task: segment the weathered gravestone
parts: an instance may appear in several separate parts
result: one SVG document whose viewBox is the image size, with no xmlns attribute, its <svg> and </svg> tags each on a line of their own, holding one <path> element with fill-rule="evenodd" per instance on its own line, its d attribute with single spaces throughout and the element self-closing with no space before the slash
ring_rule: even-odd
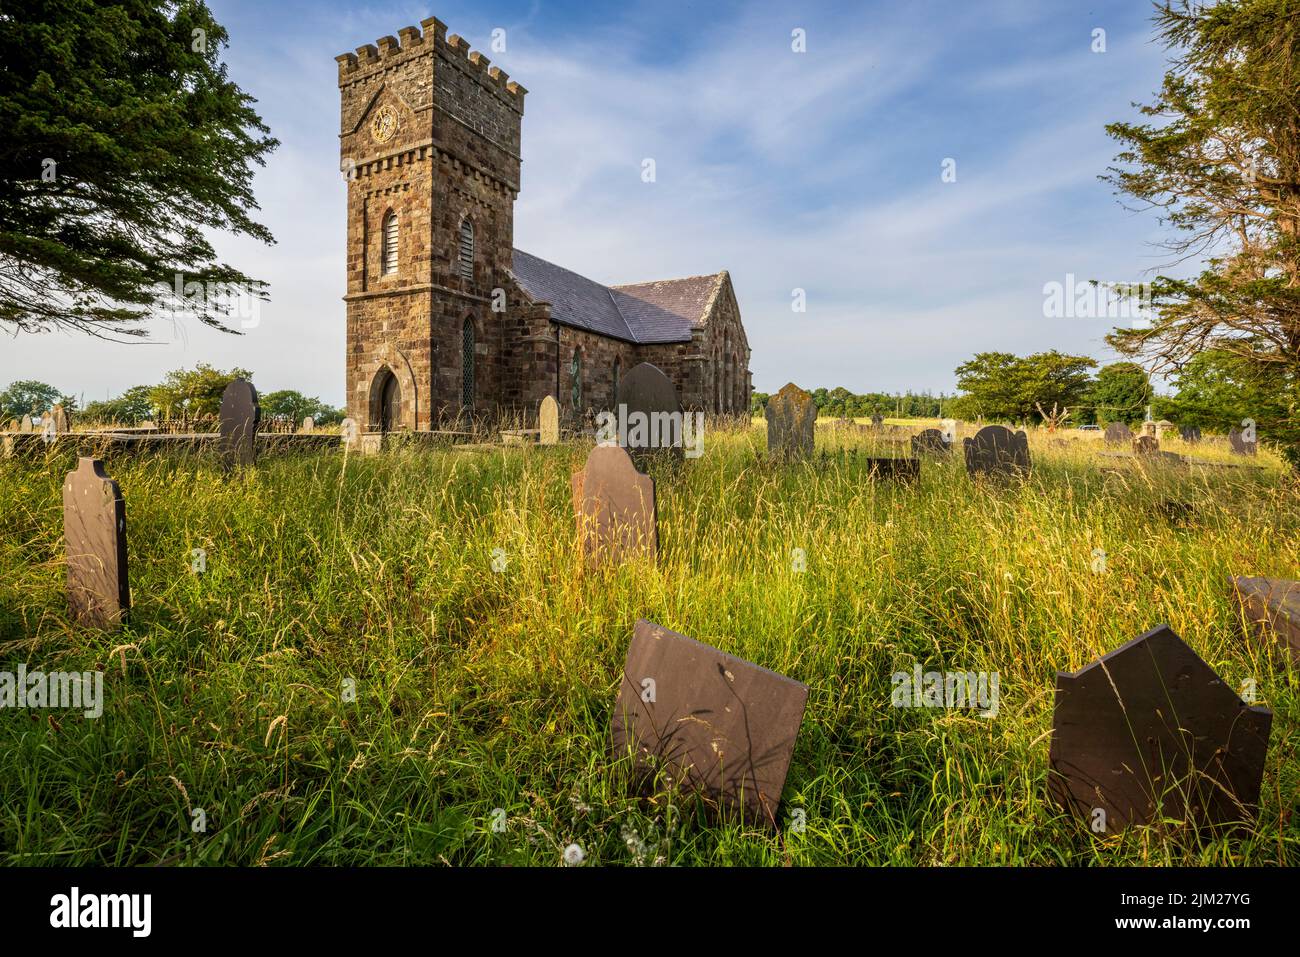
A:
<svg viewBox="0 0 1300 957">
<path fill-rule="evenodd" d="M 1158 438 L 1157 425 L 1153 420 L 1147 420 L 1142 423 L 1140 434 L 1143 436 L 1156 437 Z"/>
<path fill-rule="evenodd" d="M 643 785 L 661 771 L 663 784 L 694 792 L 725 812 L 739 812 L 744 820 L 776 826 L 777 813 L 808 694 L 808 686 L 642 619 L 636 622 L 612 718 L 612 737 L 616 755 L 631 753 Z"/>
<path fill-rule="evenodd" d="M 57 434 L 65 434 L 71 431 L 71 422 L 69 414 L 62 404 L 56 404 L 53 408 L 51 417 Z"/>
<path fill-rule="evenodd" d="M 1126 424 L 1122 422 L 1111 422 L 1107 427 L 1104 434 L 1104 439 L 1107 443 L 1116 444 L 1126 444 L 1131 442 L 1134 437 L 1132 432 Z"/>
<path fill-rule="evenodd" d="M 817 409 L 811 394 L 792 383 L 787 383 L 783 388 L 769 398 L 765 411 L 767 425 L 768 455 L 775 458 L 791 459 L 808 457 L 814 453 Z"/>
<path fill-rule="evenodd" d="M 1157 455 L 1161 452 L 1158 437 L 1150 435 L 1137 436 L 1133 441 L 1133 453 L 1136 455 Z"/>
<path fill-rule="evenodd" d="M 26 413 L 19 416 L 18 425 L 18 431 L 21 433 L 31 433 L 33 428 L 32 417 Z"/>
<path fill-rule="evenodd" d="M 940 430 L 946 442 L 951 446 L 955 445 L 958 434 L 959 423 L 958 420 L 949 418 L 940 420 Z"/>
<path fill-rule="evenodd" d="M 1233 428 L 1228 435 L 1228 441 L 1232 453 L 1236 455 L 1253 455 L 1257 454 L 1258 445 L 1257 441 L 1247 440 L 1244 433 L 1240 430 Z"/>
<path fill-rule="evenodd" d="M 1072 674 L 1057 672 L 1048 790 L 1057 802 L 1085 820 L 1096 834 L 1112 834 L 1132 824 L 1143 824 L 1169 818 L 1215 827 L 1245 820 L 1256 811 L 1272 719 L 1270 710 L 1248 705 L 1166 625 L 1160 625 Z"/>
<path fill-rule="evenodd" d="M 1202 434 L 1200 428 L 1195 426 L 1185 426 L 1180 429 L 1180 436 L 1183 442 L 1190 444 L 1195 444 L 1201 442 Z"/>
<path fill-rule="evenodd" d="M 560 419 L 558 402 L 552 395 L 546 395 L 539 405 L 539 445 L 557 445 L 560 438 Z"/>
<path fill-rule="evenodd" d="M 884 421 L 883 415 L 878 414 L 871 414 L 871 423 L 873 428 L 878 429 L 882 428 Z"/>
<path fill-rule="evenodd" d="M 1031 467 L 1027 434 L 1022 431 L 1013 432 L 1004 426 L 990 425 L 980 429 L 973 438 L 963 439 L 967 471 L 972 478 L 980 474 L 1007 475 L 1027 475 Z"/>
<path fill-rule="evenodd" d="M 107 476 L 100 460 L 82 456 L 77 468 L 66 475 L 63 492 L 68 601 L 73 615 L 80 624 L 92 627 L 109 627 L 122 621 L 130 606 L 128 579 L 125 504 L 118 484 Z"/>
<path fill-rule="evenodd" d="M 1234 595 L 1241 606 L 1245 619 L 1254 625 L 1261 634 L 1271 633 L 1281 644 L 1294 663 L 1300 666 L 1300 581 L 1259 577 L 1232 577 L 1230 581 Z"/>
<path fill-rule="evenodd" d="M 220 447 L 227 468 L 238 466 L 250 466 L 255 462 L 257 436 L 260 419 L 260 407 L 256 390 L 251 383 L 243 379 L 235 379 L 226 386 L 221 400 L 219 421 Z"/>
<path fill-rule="evenodd" d="M 652 560 L 657 556 L 658 541 L 655 484 L 652 478 L 637 471 L 628 453 L 616 445 L 600 445 L 591 450 L 584 469 L 572 474 L 571 485 L 580 552 L 589 563 L 616 562 L 647 556 Z"/>
<path fill-rule="evenodd" d="M 315 427 L 315 421 L 312 416 L 308 416 L 303 419 L 300 431 L 303 433 L 309 434 L 314 433 Z"/>
<path fill-rule="evenodd" d="M 676 388 L 668 377 L 653 364 L 642 362 L 621 378 L 617 388 L 616 411 L 619 441 L 639 464 L 651 454 L 670 449 L 675 456 L 682 456 L 684 448 L 683 426 L 684 418 Z"/>
<path fill-rule="evenodd" d="M 928 428 L 911 438 L 911 448 L 913 457 L 923 454 L 946 454 L 951 451 L 951 446 L 944 432 L 938 429 Z"/>
<path fill-rule="evenodd" d="M 343 419 L 340 425 L 341 438 L 345 449 L 350 449 L 354 447 L 358 444 L 360 436 L 360 430 L 356 420 L 349 417 Z"/>
</svg>

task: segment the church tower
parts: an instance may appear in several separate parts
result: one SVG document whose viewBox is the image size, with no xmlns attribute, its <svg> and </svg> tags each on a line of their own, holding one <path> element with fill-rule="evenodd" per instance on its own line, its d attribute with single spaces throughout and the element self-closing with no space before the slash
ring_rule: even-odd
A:
<svg viewBox="0 0 1300 957">
<path fill-rule="evenodd" d="M 347 412 L 365 431 L 429 430 L 469 412 L 494 408 L 511 392 L 502 358 L 511 355 L 507 325 L 492 307 L 503 299 L 512 262 L 513 204 L 519 190 L 521 122 L 526 91 L 432 17 L 410 27 L 337 57 L 341 102 L 340 157 L 347 184 L 347 359 Z"/>
</svg>

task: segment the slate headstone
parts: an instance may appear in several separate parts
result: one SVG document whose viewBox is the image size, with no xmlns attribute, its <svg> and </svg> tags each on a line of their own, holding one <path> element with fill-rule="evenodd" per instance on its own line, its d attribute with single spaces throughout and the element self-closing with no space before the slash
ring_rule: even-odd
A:
<svg viewBox="0 0 1300 957">
<path fill-rule="evenodd" d="M 619 562 L 645 556 L 655 560 L 658 547 L 657 515 L 654 479 L 637 471 L 628 452 L 615 445 L 598 445 L 589 454 L 584 469 L 571 474 L 571 487 L 581 555 L 588 563 Z"/>
<path fill-rule="evenodd" d="M 1072 674 L 1058 671 L 1050 755 L 1049 791 L 1057 802 L 1083 819 L 1099 835 L 1112 834 L 1130 825 L 1171 818 L 1213 827 L 1244 821 L 1256 812 L 1272 720 L 1269 709 L 1248 705 L 1166 625 L 1160 625 Z"/>
<path fill-rule="evenodd" d="M 1245 619 L 1263 633 L 1271 633 L 1282 645 L 1293 662 L 1300 667 L 1300 581 L 1259 577 L 1231 577 L 1232 593 L 1241 606 Z"/>
<path fill-rule="evenodd" d="M 256 452 L 256 441 L 260 419 L 260 409 L 257 392 L 252 383 L 242 379 L 235 379 L 226 386 L 221 400 L 219 424 L 220 446 L 227 468 L 254 464 Z"/>
<path fill-rule="evenodd" d="M 911 450 L 914 457 L 923 454 L 936 454 L 941 455 L 949 453 L 952 447 L 946 437 L 944 432 L 938 429 L 930 428 L 911 438 Z"/>
<path fill-rule="evenodd" d="M 650 782 L 658 772 L 660 785 L 676 786 L 697 794 L 726 813 L 739 813 L 743 820 L 775 826 L 780 801 L 808 694 L 808 686 L 643 619 L 636 622 L 612 718 L 612 736 L 616 756 L 631 754 L 642 781 Z"/>
<path fill-rule="evenodd" d="M 1133 433 L 1125 423 L 1116 421 L 1109 423 L 1104 434 L 1104 439 L 1107 443 L 1116 444 L 1127 444 L 1131 442 L 1134 437 Z"/>
<path fill-rule="evenodd" d="M 130 606 L 128 578 L 125 503 L 118 484 L 107 476 L 100 460 L 82 456 L 76 469 L 67 474 L 63 487 L 64 520 L 68 599 L 72 614 L 80 624 L 92 627 L 110 627 L 122 621 Z"/>
<path fill-rule="evenodd" d="M 790 460 L 810 456 L 814 453 L 817 409 L 811 394 L 792 383 L 787 383 L 783 388 L 769 398 L 765 412 L 769 456 Z"/>
<path fill-rule="evenodd" d="M 1180 429 L 1180 436 L 1183 442 L 1190 444 L 1195 444 L 1201 442 L 1202 434 L 1200 428 L 1195 426 L 1185 426 Z"/>
<path fill-rule="evenodd" d="M 683 420 L 682 409 L 676 389 L 671 380 L 658 368 L 650 363 L 642 362 L 620 379 L 617 391 L 617 415 L 621 441 L 626 438 L 625 447 L 638 464 L 657 452 L 670 451 L 678 458 L 684 454 Z"/>
<path fill-rule="evenodd" d="M 1031 467 L 1027 434 L 1022 431 L 1013 432 L 1004 426 L 990 425 L 980 429 L 974 437 L 964 439 L 964 448 L 967 471 L 972 478 L 982 473 L 1002 476 L 1017 475 L 1027 475 Z"/>
<path fill-rule="evenodd" d="M 539 444 L 548 446 L 558 444 L 560 437 L 560 419 L 558 402 L 552 395 L 546 395 L 539 405 Z"/>
</svg>

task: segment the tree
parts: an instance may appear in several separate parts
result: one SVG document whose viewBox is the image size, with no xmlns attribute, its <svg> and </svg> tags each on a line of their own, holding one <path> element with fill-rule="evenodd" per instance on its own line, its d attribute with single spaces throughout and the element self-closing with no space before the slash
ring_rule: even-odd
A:
<svg viewBox="0 0 1300 957">
<path fill-rule="evenodd" d="M 153 405 L 150 396 L 153 387 L 140 385 L 129 388 L 121 395 L 112 399 L 92 401 L 85 406 L 81 413 L 80 418 L 87 422 L 125 424 L 136 424 L 149 418 L 152 414 Z"/>
<path fill-rule="evenodd" d="M 207 324 L 232 332 L 224 323 L 231 290 L 261 296 L 261 286 L 236 269 L 217 261 L 205 230 L 226 230 L 272 243 L 272 235 L 249 216 L 258 207 L 252 192 L 253 170 L 277 144 L 253 108 L 254 100 L 228 79 L 219 54 L 228 37 L 201 0 L 120 0 L 111 4 L 94 0 L 0 0 L 0 243 L 0 324 L 31 332 L 63 327 L 96 334 L 145 335 L 138 323 L 153 309 L 177 307 L 177 286 L 185 295 L 183 308 Z"/>
<path fill-rule="evenodd" d="M 1139 364 L 1130 362 L 1117 362 L 1102 367 L 1085 400 L 1091 408 L 1089 418 L 1103 425 L 1113 422 L 1132 422 L 1144 418 L 1145 408 L 1153 402 L 1154 393 L 1148 374 Z"/>
<path fill-rule="evenodd" d="M 32 380 L 21 380 L 11 383 L 0 395 L 0 415 L 7 420 L 34 413 L 39 414 L 49 410 L 63 398 L 58 389 L 45 383 Z"/>
<path fill-rule="evenodd" d="M 237 368 L 224 372 L 200 362 L 194 370 L 176 370 L 169 373 L 162 384 L 150 388 L 148 394 L 150 403 L 166 417 L 180 416 L 184 410 L 190 415 L 213 415 L 219 411 L 222 394 L 227 385 L 237 377 L 252 381 L 252 372 Z"/>
<path fill-rule="evenodd" d="M 1016 422 L 1026 422 L 1040 409 L 1074 407 L 1080 403 L 1091 383 L 1089 372 L 1097 364 L 1088 357 L 1072 356 L 1053 351 L 1023 357 L 1001 352 L 980 353 L 956 369 L 959 388 L 967 394 L 965 402 L 958 403 L 957 407 L 984 418 Z"/>
<path fill-rule="evenodd" d="M 1185 426 L 1193 426 L 1225 432 L 1249 418 L 1255 421 L 1260 437 L 1266 440 L 1275 434 L 1287 413 L 1280 398 L 1282 392 L 1277 383 L 1268 380 L 1269 369 L 1261 369 L 1243 358 L 1221 350 L 1208 350 L 1199 354 L 1186 365 L 1176 378 L 1176 395 L 1156 401 L 1157 413 Z"/>
<path fill-rule="evenodd" d="M 328 425 L 341 421 L 344 416 L 342 411 L 334 408 L 313 397 L 307 397 L 295 390 L 279 390 L 260 397 L 259 402 L 264 417 L 284 417 L 299 425 L 305 417 L 312 416 L 316 425 Z"/>
<path fill-rule="evenodd" d="M 1300 5 L 1294 0 L 1224 0 L 1211 7 L 1187 0 L 1157 9 L 1156 22 L 1165 45 L 1177 50 L 1154 103 L 1141 108 L 1142 115 L 1160 118 L 1162 124 L 1114 123 L 1106 131 L 1125 146 L 1105 179 L 1146 207 L 1156 209 L 1175 235 L 1164 244 L 1180 258 L 1208 255 L 1204 269 L 1192 280 L 1158 276 L 1150 288 L 1154 319 L 1148 328 L 1118 329 L 1107 340 L 1125 355 L 1145 357 L 1154 371 L 1178 370 L 1207 348 L 1234 356 L 1259 373 L 1254 380 L 1274 384 L 1284 416 L 1273 431 L 1291 462 L 1300 467 L 1300 423 L 1296 422 L 1300 392 Z"/>
</svg>

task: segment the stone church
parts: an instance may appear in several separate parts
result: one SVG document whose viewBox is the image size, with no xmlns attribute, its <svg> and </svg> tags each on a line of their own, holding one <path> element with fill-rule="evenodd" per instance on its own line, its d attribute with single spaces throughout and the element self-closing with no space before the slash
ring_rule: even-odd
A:
<svg viewBox="0 0 1300 957">
<path fill-rule="evenodd" d="M 728 272 L 608 287 L 513 246 L 513 203 L 519 191 L 524 90 L 434 17 L 414 26 L 337 57 L 341 104 L 341 158 L 347 181 L 347 414 L 370 430 L 430 430 L 472 415 L 518 412 L 531 417 L 544 396 L 554 394 L 571 422 L 588 412 L 612 408 L 620 375 L 642 362 L 653 362 L 675 382 L 684 407 L 714 413 L 746 412 L 750 403 L 749 346 Z"/>
</svg>

